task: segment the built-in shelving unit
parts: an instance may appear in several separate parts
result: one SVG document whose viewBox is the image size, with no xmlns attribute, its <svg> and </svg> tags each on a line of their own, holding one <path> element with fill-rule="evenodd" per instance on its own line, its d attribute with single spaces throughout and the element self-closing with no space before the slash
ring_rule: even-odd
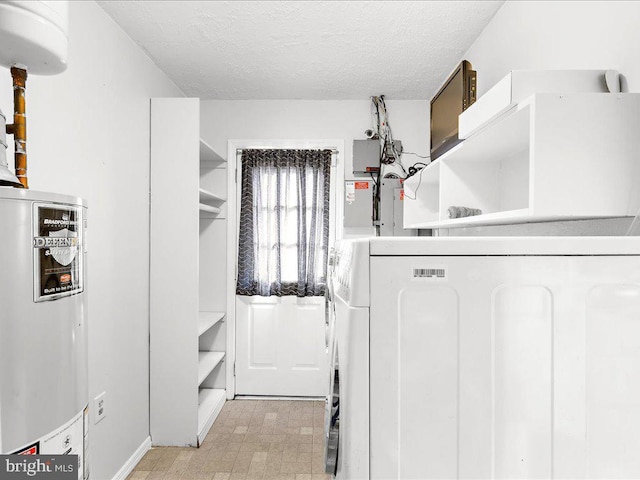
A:
<svg viewBox="0 0 640 480">
<path fill-rule="evenodd" d="M 151 284 L 150 380 L 151 436 L 153 445 L 200 446 L 227 398 L 226 375 L 226 321 L 226 163 L 200 135 L 199 99 L 152 99 L 151 158 Z M 180 175 L 175 175 L 175 163 L 180 163 Z M 175 245 L 181 245 L 177 255 Z"/>
<path fill-rule="evenodd" d="M 501 114 L 490 118 L 462 142 L 405 182 L 404 227 L 429 229 L 545 221 L 629 216 L 635 214 L 640 206 L 640 198 L 634 192 L 640 173 L 637 154 L 640 149 L 640 94 L 582 93 L 560 94 L 540 93 L 532 95 Z M 450 218 L 449 208 L 453 206 L 480 209 L 483 214 L 461 218 Z"/>
<path fill-rule="evenodd" d="M 218 291 L 219 282 L 225 282 L 226 261 L 226 161 L 205 141 L 200 138 L 199 205 L 200 214 L 199 237 L 199 306 L 198 329 L 199 360 L 198 381 L 198 443 L 202 442 L 226 399 L 226 377 L 225 370 L 222 366 L 225 358 L 226 344 L 226 326 L 224 322 L 226 307 L 225 290 Z"/>
</svg>

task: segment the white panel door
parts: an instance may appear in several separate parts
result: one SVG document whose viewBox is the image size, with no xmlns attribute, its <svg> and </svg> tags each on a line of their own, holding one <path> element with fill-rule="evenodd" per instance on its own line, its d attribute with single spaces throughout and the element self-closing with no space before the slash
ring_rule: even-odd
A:
<svg viewBox="0 0 640 480">
<path fill-rule="evenodd" d="M 325 339 L 325 297 L 298 298 L 289 296 L 283 297 L 236 296 L 236 395 L 298 396 L 325 396 L 328 383 L 328 360 Z"/>
</svg>

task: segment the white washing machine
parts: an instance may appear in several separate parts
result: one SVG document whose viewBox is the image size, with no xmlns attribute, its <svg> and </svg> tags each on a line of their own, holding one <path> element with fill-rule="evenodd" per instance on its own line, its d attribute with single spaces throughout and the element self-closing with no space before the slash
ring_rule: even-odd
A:
<svg viewBox="0 0 640 480">
<path fill-rule="evenodd" d="M 352 240 L 342 245 L 335 272 L 335 326 L 340 375 L 340 411 L 337 479 L 562 478 L 640 478 L 640 333 L 640 241 L 634 237 L 443 238 L 426 237 Z"/>
<path fill-rule="evenodd" d="M 358 282 L 358 276 L 368 274 L 360 268 L 368 264 L 369 246 L 368 242 L 340 242 L 336 248 L 334 264 L 331 269 L 330 290 L 330 351 L 332 360 L 331 371 L 331 383 L 325 418 L 326 471 L 342 479 L 354 479 L 369 478 L 369 302 L 368 283 L 365 276 Z"/>
</svg>

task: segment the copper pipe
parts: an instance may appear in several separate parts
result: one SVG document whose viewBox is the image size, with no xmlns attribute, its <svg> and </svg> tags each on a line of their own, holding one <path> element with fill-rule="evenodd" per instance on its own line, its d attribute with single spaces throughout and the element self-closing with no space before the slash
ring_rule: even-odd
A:
<svg viewBox="0 0 640 480">
<path fill-rule="evenodd" d="M 27 76 L 27 70 L 16 67 L 11 67 L 11 73 L 13 80 L 14 102 L 14 117 L 13 124 L 7 126 L 7 134 L 14 134 L 15 156 L 15 164 L 16 176 L 22 185 L 15 187 L 28 189 L 27 169 L 26 134 L 26 119 L 25 92 Z"/>
</svg>

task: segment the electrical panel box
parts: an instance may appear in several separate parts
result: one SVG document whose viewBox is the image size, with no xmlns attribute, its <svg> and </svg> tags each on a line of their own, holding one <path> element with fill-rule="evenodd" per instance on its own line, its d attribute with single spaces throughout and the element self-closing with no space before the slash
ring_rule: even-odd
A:
<svg viewBox="0 0 640 480">
<path fill-rule="evenodd" d="M 417 230 L 413 229 L 403 229 L 404 192 L 402 179 L 396 179 L 386 178 L 381 180 L 379 213 L 380 221 L 380 236 L 417 236 Z"/>
<path fill-rule="evenodd" d="M 373 227 L 373 206 L 374 184 L 373 180 L 346 180 L 345 185 L 344 218 L 344 227 Z"/>
<path fill-rule="evenodd" d="M 378 173 L 380 169 L 380 140 L 353 140 L 353 175 L 358 176 L 370 176 L 371 174 Z"/>
</svg>

